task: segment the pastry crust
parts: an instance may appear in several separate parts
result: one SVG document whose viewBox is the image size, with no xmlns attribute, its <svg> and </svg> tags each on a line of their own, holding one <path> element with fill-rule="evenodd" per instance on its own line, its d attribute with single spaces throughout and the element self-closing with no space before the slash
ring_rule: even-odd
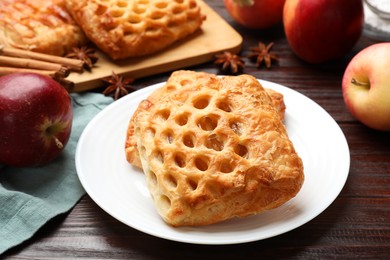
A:
<svg viewBox="0 0 390 260">
<path fill-rule="evenodd" d="M 140 110 L 144 109 L 148 109 L 148 106 L 157 102 L 164 93 L 166 91 L 165 88 L 160 88 L 152 93 L 148 98 L 148 102 L 144 102 L 140 104 L 140 105 L 136 110 L 130 120 L 127 130 L 125 146 L 126 158 L 129 163 L 138 168 L 142 168 L 140 158 L 137 147 L 137 143 L 135 139 L 134 132 L 134 119 L 138 114 Z M 270 96 L 273 104 L 279 114 L 280 119 L 284 121 L 284 116 L 286 107 L 284 101 L 283 95 L 275 90 L 266 88 L 265 89 Z M 174 75 L 180 74 L 183 76 L 187 74 L 185 72 L 181 72 Z M 200 78 L 202 74 L 198 74 L 198 78 Z M 192 75 L 192 72 L 189 73 Z M 209 76 L 205 74 L 207 77 Z"/>
<path fill-rule="evenodd" d="M 174 42 L 187 36 L 195 32 L 201 25 L 205 17 L 201 12 L 200 7 L 195 0 L 130 0 L 126 1 L 106 0 L 67 0 L 67 7 L 90 40 L 94 42 L 101 50 L 115 60 L 144 55 L 153 53 L 163 49 L 170 45 Z"/>
<path fill-rule="evenodd" d="M 158 212 L 167 223 L 174 226 L 195 226 L 211 224 L 235 217 L 242 217 L 278 207 L 295 196 L 304 182 L 303 164 L 287 134 L 285 127 L 267 92 L 256 79 L 249 75 L 218 77 L 211 74 L 186 71 L 178 71 L 173 73 L 163 88 L 155 92 L 162 94 L 156 103 L 149 99 L 141 102 L 138 113 L 134 119 L 134 133 L 148 187 Z"/>
<path fill-rule="evenodd" d="M 0 44 L 4 46 L 18 48 L 43 53 L 61 56 L 67 53 L 74 47 L 84 45 L 88 42 L 84 34 L 67 11 L 65 7 L 64 0 L 0 0 Z"/>
</svg>

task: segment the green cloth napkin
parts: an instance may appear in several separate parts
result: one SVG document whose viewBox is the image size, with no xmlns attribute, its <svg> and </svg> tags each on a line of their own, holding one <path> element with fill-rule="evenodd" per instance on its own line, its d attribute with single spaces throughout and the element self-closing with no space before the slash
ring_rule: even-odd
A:
<svg viewBox="0 0 390 260">
<path fill-rule="evenodd" d="M 96 114 L 113 101 L 113 99 L 97 93 L 72 93 L 71 95 L 73 104 L 74 114 L 71 136 L 64 150 L 59 157 L 49 164 L 42 167 L 30 168 L 13 168 L 0 165 L 0 255 L 9 249 L 32 237 L 37 230 L 44 225 L 47 221 L 60 214 L 69 211 L 79 200 L 86 193 L 80 183 L 76 172 L 75 163 L 75 152 L 78 140 L 83 130 L 87 124 Z"/>
</svg>

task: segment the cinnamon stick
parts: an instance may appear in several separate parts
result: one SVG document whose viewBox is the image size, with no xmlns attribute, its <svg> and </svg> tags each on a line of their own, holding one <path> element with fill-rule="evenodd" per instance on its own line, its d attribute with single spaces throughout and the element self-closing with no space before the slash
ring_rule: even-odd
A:
<svg viewBox="0 0 390 260">
<path fill-rule="evenodd" d="M 13 73 L 18 73 L 18 72 L 22 73 L 24 72 L 35 73 L 48 76 L 52 78 L 62 85 L 69 92 L 73 90 L 74 84 L 72 81 L 66 80 L 64 74 L 63 70 L 55 71 L 48 70 L 34 69 L 19 68 L 13 67 L 0 67 L 0 76 L 1 76 Z"/>
<path fill-rule="evenodd" d="M 25 58 L 48 62 L 53 63 L 62 64 L 60 65 L 66 66 L 74 70 L 78 71 L 82 71 L 83 69 L 83 61 L 81 60 L 74 59 L 68 58 L 52 55 L 34 52 L 10 47 L 0 46 L 0 54 L 5 56 L 14 57 Z"/>
<path fill-rule="evenodd" d="M 35 69 L 53 71 L 63 71 L 64 75 L 69 75 L 69 69 L 60 64 L 59 64 L 48 62 L 38 60 L 34 60 L 22 58 L 17 58 L 4 56 L 0 56 L 0 65 L 5 66 L 18 67 L 20 68 Z"/>
<path fill-rule="evenodd" d="M 50 76 L 52 77 L 58 73 L 57 71 L 48 70 L 30 69 L 23 68 L 9 67 L 0 67 L 0 76 L 1 76 L 13 73 L 22 72 L 28 72 L 40 74 Z"/>
</svg>

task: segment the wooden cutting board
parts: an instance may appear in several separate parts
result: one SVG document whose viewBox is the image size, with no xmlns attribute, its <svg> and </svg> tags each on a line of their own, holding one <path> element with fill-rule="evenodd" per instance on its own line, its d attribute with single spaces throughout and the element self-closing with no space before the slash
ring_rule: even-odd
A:
<svg viewBox="0 0 390 260">
<path fill-rule="evenodd" d="M 67 79 L 75 83 L 73 91 L 79 92 L 88 90 L 102 86 L 105 83 L 100 79 L 108 77 L 114 72 L 126 77 L 139 78 L 159 73 L 181 69 L 213 60 L 215 54 L 226 50 L 236 54 L 240 51 L 242 43 L 242 37 L 228 23 L 206 4 L 202 1 L 199 1 L 202 7 L 202 11 L 207 17 L 200 30 L 187 38 L 177 42 L 161 52 L 143 57 L 131 58 L 120 61 L 112 61 L 109 57 L 98 51 L 97 54 L 99 59 L 93 68 L 91 72 L 85 71 L 81 73 L 72 72 Z"/>
</svg>

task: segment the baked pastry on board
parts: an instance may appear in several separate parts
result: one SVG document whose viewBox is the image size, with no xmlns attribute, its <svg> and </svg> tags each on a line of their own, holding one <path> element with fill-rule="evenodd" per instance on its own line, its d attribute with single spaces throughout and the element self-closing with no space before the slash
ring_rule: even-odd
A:
<svg viewBox="0 0 390 260">
<path fill-rule="evenodd" d="M 49 54 L 61 56 L 70 51 L 73 47 L 85 45 L 87 43 L 87 39 L 84 34 L 68 12 L 65 7 L 65 0 L 0 0 L 0 45 Z"/>
<path fill-rule="evenodd" d="M 199 4 L 194 0 L 129 0 L 125 1 L 107 0 L 66 0 L 68 9 L 90 40 L 96 44 L 99 48 L 114 60 L 146 55 L 156 52 L 165 48 L 174 42 L 187 36 L 199 29 L 205 17 L 201 12 Z"/>
<path fill-rule="evenodd" d="M 161 94 L 156 103 L 148 99 L 141 102 L 134 120 L 134 133 L 148 187 L 158 212 L 167 223 L 173 226 L 197 226 L 211 224 L 235 217 L 242 217 L 278 207 L 295 196 L 304 182 L 303 164 L 287 134 L 285 127 L 268 93 L 254 77 L 247 75 L 219 77 L 207 73 L 187 71 L 178 71 L 173 73 L 165 85 L 157 92 Z"/>
</svg>

